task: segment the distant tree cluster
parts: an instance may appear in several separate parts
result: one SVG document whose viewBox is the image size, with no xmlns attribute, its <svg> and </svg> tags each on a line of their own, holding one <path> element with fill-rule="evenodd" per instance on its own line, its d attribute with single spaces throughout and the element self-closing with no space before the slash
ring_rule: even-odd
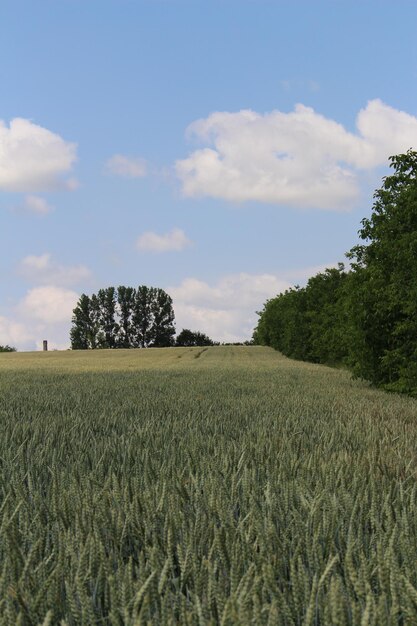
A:
<svg viewBox="0 0 417 626">
<path fill-rule="evenodd" d="M 183 346 L 209 346 L 218 345 L 202 332 L 183 329 L 175 340 L 175 317 L 171 298 L 163 289 L 144 286 L 136 288 L 121 286 L 117 288 L 109 287 L 89 296 L 82 294 L 73 313 L 70 335 L 72 349 L 125 348 L 137 348 Z"/>
<path fill-rule="evenodd" d="M 410 150 L 405 154 L 390 157 L 393 173 L 383 179 L 382 187 L 375 192 L 371 217 L 363 219 L 359 235 L 362 243 L 352 248 L 346 255 L 352 264 L 348 272 L 341 263 L 337 269 L 328 269 L 310 279 L 305 288 L 296 287 L 266 302 L 254 333 L 254 343 L 272 346 L 290 357 L 319 363 L 346 365 L 354 374 L 388 390 L 400 391 L 417 395 L 417 152 Z"/>
<path fill-rule="evenodd" d="M 183 329 L 178 335 L 176 339 L 175 345 L 179 347 L 208 346 L 218 345 L 205 334 L 201 332 L 196 331 L 192 331 L 188 329 Z"/>
<path fill-rule="evenodd" d="M 15 352 L 16 350 L 16 348 L 8 345 L 0 345 L 0 353 L 9 352 Z"/>
<path fill-rule="evenodd" d="M 163 290 L 158 288 L 143 286 L 136 288 L 120 286 L 118 288 L 110 287 L 99 290 L 97 294 L 90 295 L 82 294 L 73 312 L 72 325 L 70 336 L 72 349 L 124 348 L 165 347 L 174 345 L 175 328 L 174 323 L 175 318 L 171 297 Z"/>
</svg>

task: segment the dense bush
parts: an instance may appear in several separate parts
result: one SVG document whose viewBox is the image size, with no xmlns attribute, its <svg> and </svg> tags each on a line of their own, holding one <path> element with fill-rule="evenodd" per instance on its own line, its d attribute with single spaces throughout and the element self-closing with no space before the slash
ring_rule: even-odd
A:
<svg viewBox="0 0 417 626">
<path fill-rule="evenodd" d="M 205 334 L 201 332 L 197 331 L 192 331 L 188 329 L 183 329 L 178 335 L 176 339 L 175 345 L 179 347 L 206 346 L 212 346 L 216 344 Z"/>
<path fill-rule="evenodd" d="M 341 263 L 337 269 L 328 269 L 309 280 L 305 288 L 295 287 L 268 301 L 260 315 L 260 319 L 254 334 L 255 342 L 262 345 L 268 345 L 293 358 L 320 363 L 337 364 L 345 361 L 348 351 L 346 332 L 345 298 L 348 274 L 344 271 L 344 267 Z"/>
</svg>

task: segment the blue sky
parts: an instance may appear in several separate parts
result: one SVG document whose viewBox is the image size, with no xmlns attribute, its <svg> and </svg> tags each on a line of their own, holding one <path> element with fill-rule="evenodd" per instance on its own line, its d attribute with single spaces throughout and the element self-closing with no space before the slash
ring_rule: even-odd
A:
<svg viewBox="0 0 417 626">
<path fill-rule="evenodd" d="M 344 258 L 344 253 L 356 243 L 360 220 L 371 212 L 373 190 L 380 186 L 389 155 L 417 146 L 417 6 L 414 1 L 356 0 L 293 0 L 183 0 L 3 0 L 0 7 L 0 223 L 3 244 L 0 260 L 0 343 L 11 343 L 21 349 L 38 349 L 46 337 L 52 347 L 66 348 L 71 311 L 79 294 L 110 285 L 152 285 L 164 288 L 173 296 L 178 330 L 186 326 L 226 341 L 250 337 L 259 310 L 267 298 Z"/>
</svg>

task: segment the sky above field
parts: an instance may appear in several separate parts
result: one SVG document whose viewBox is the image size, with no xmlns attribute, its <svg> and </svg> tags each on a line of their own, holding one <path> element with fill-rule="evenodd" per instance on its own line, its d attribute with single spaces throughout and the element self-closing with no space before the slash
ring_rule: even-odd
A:
<svg viewBox="0 0 417 626">
<path fill-rule="evenodd" d="M 413 0 L 125 0 L 2 0 L 0 7 L 0 295 L 0 344 L 8 343 L 24 350 L 39 349 L 44 338 L 52 348 L 67 348 L 72 310 L 80 294 L 96 292 L 100 287 L 142 284 L 164 288 L 173 298 L 177 330 L 186 327 L 204 332 L 221 342 L 249 339 L 264 301 L 292 285 L 302 284 L 318 271 L 344 260 L 344 254 L 356 243 L 361 219 L 371 213 L 373 193 L 387 172 L 388 156 L 417 147 L 417 3 Z"/>
</svg>

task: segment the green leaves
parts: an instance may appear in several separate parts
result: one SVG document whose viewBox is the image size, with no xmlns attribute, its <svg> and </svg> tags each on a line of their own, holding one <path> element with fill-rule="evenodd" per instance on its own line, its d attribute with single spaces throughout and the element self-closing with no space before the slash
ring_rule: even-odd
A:
<svg viewBox="0 0 417 626">
<path fill-rule="evenodd" d="M 174 321 L 175 317 L 170 296 L 162 289 L 144 286 L 140 286 L 136 289 L 131 287 L 119 286 L 117 290 L 113 287 L 101 289 L 90 297 L 85 294 L 81 296 L 73 313 L 72 326 L 70 333 L 72 349 L 117 348 L 146 347 L 167 347 L 174 344 L 173 337 L 175 333 Z"/>
<path fill-rule="evenodd" d="M 208 336 L 203 333 L 196 331 L 192 331 L 188 329 L 183 329 L 178 335 L 176 339 L 175 345 L 179 347 L 205 346 L 211 346 L 215 344 Z"/>
<path fill-rule="evenodd" d="M 332 268 L 310 279 L 306 287 L 291 289 L 267 302 L 261 314 L 255 334 L 256 342 L 262 345 L 269 345 L 293 358 L 330 364 L 341 363 L 347 355 L 346 337 L 348 333 L 343 306 L 344 291 L 347 277 L 342 263 L 338 268 Z"/>
<path fill-rule="evenodd" d="M 352 249 L 349 256 L 360 264 L 364 270 L 361 285 L 363 314 L 359 316 L 352 309 L 352 318 L 357 330 L 357 342 L 352 347 L 352 353 L 356 361 L 356 369 L 358 374 L 390 389 L 412 393 L 417 391 L 416 362 L 417 340 L 417 152 L 410 150 L 406 154 L 390 157 L 393 174 L 384 178 L 382 187 L 374 193 L 374 203 L 371 218 L 363 220 L 359 235 L 367 244 Z"/>
<path fill-rule="evenodd" d="M 359 235 L 363 242 L 353 247 L 346 255 L 351 265 L 351 271 L 345 272 L 342 264 L 336 269 L 329 269 L 311 278 L 304 289 L 292 289 L 267 302 L 261 314 L 254 336 L 257 343 L 271 346 L 294 358 L 333 365 L 348 365 L 355 375 L 390 390 L 417 394 L 417 152 L 410 150 L 405 154 L 390 157 L 393 174 L 384 178 L 382 187 L 374 193 L 374 203 L 371 216 L 362 220 Z"/>
</svg>

